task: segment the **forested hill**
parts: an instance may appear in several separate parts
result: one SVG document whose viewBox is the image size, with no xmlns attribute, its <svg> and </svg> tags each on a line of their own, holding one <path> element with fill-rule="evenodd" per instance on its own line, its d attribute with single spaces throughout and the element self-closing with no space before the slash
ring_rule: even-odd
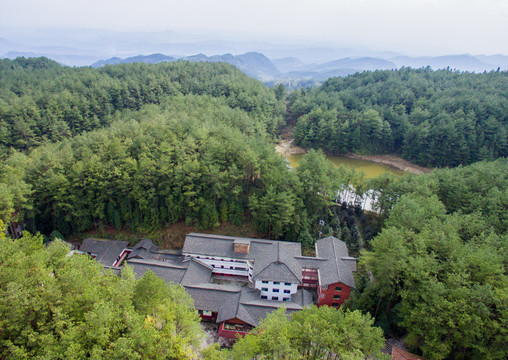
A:
<svg viewBox="0 0 508 360">
<path fill-rule="evenodd" d="M 295 122 L 294 135 L 297 143 L 305 147 L 321 148 L 332 153 L 358 152 L 363 153 L 396 153 L 413 162 L 427 166 L 453 166 L 472 163 L 484 159 L 490 160 L 508 156 L 508 72 L 493 72 L 477 74 L 445 70 L 433 71 L 429 68 L 414 70 L 407 67 L 396 71 L 379 71 L 358 73 L 344 78 L 331 78 L 318 88 L 293 92 L 290 98 L 290 111 Z"/>
<path fill-rule="evenodd" d="M 508 158 L 503 158 L 416 175 L 408 173 L 398 177 L 389 174 L 367 181 L 353 169 L 333 166 L 321 150 L 309 150 L 294 170 L 275 151 L 271 138 L 283 124 L 285 88 L 269 89 L 228 65 L 202 63 L 124 64 L 100 68 L 67 68 L 45 59 L 0 61 L 0 133 L 3 151 L 0 169 L 0 228 L 4 221 L 11 228 L 22 223 L 25 230 L 56 238 L 107 226 L 140 234 L 159 230 L 178 221 L 203 229 L 215 229 L 221 222 L 250 223 L 268 238 L 298 241 L 309 250 L 318 238 L 334 235 L 346 242 L 352 255 L 360 257 L 355 290 L 345 307 L 370 313 L 387 334 L 408 335 L 405 342 L 427 359 L 507 359 L 508 237 Z M 316 90 L 294 92 L 290 99 L 291 116 L 299 119 L 294 131 L 299 143 L 332 151 L 397 152 L 422 164 L 451 165 L 506 155 L 508 73 L 463 74 L 455 72 L 405 69 L 359 74 L 342 79 L 332 79 Z M 159 348 L 193 345 L 194 341 L 176 338 L 164 330 L 180 327 L 152 328 L 144 319 L 147 313 L 173 320 L 173 314 L 142 306 L 147 299 L 138 297 L 147 287 L 156 290 L 154 299 L 172 309 L 178 304 L 158 301 L 174 292 L 181 301 L 186 298 L 175 290 L 157 290 L 163 280 L 109 277 L 101 285 L 78 274 L 103 274 L 99 265 L 67 256 L 67 249 L 57 244 L 42 251 L 41 237 L 24 233 L 22 240 L 6 240 L 0 231 L 0 356 L 14 352 L 22 358 L 44 353 L 53 359 L 68 350 L 107 355 L 120 348 L 137 358 L 160 354 Z M 351 340 L 350 324 L 333 320 L 334 325 L 321 321 L 312 308 L 284 325 L 282 313 L 265 323 L 259 341 L 311 325 L 301 319 L 315 319 L 323 329 L 346 328 Z M 380 216 L 366 216 L 359 207 L 336 204 L 335 197 L 340 186 L 354 186 L 359 193 L 371 188 L 379 194 Z M 52 301 L 56 295 L 78 289 L 68 284 L 84 284 L 86 300 L 69 312 L 66 301 Z M 269 347 L 247 336 L 238 349 L 239 359 Z M 321 334 L 292 338 L 291 343 L 304 353 L 309 344 L 314 345 Z M 195 329 L 190 306 L 177 307 L 188 330 Z M 133 320 L 132 331 L 118 331 L 119 318 Z M 89 307 L 90 300 L 103 296 L 107 309 Z M 92 328 L 109 335 L 96 348 Z M 105 295 L 122 294 L 119 308 L 109 304 L 119 301 Z M 62 331 L 57 329 L 73 325 L 78 330 Z M 99 328 L 93 321 L 101 312 Z M 344 352 L 328 350 L 346 358 Z M 23 306 L 12 307 L 13 300 Z"/>
<path fill-rule="evenodd" d="M 107 126 L 111 123 L 112 115 L 117 111 L 126 109 L 135 110 L 146 104 L 159 104 L 165 97 L 190 94 L 207 95 L 224 98 L 227 106 L 244 110 L 257 119 L 270 134 L 274 134 L 281 124 L 285 106 L 276 100 L 274 93 L 259 82 L 248 77 L 232 66 L 225 64 L 193 63 L 185 62 L 163 63 L 154 65 L 142 64 L 124 64 L 104 67 L 99 69 L 65 67 L 45 58 L 19 59 L 13 60 L 0 60 L 0 155 L 4 155 L 10 147 L 20 150 L 29 150 L 46 141 L 58 141 L 88 131 Z"/>
</svg>

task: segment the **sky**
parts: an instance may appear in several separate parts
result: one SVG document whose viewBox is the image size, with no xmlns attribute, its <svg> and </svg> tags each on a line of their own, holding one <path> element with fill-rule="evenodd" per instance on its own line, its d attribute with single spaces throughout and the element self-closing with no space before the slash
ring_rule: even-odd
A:
<svg viewBox="0 0 508 360">
<path fill-rule="evenodd" d="M 176 0 L 0 0 L 0 27 L 9 29 L 30 28 L 54 28 L 58 29 L 75 28 L 99 29 L 130 32 L 175 31 L 218 36 L 232 40 L 252 39 L 337 45 L 351 45 L 375 47 L 379 49 L 423 55 L 460 54 L 508 54 L 508 0 Z"/>
</svg>

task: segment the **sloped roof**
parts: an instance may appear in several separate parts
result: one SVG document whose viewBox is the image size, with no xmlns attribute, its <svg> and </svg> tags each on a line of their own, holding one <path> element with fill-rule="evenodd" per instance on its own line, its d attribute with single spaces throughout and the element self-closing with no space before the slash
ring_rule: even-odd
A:
<svg viewBox="0 0 508 360">
<path fill-rule="evenodd" d="M 80 247 L 80 251 L 95 255 L 96 260 L 100 262 L 103 266 L 112 266 L 124 249 L 128 247 L 129 242 L 127 241 L 108 240 L 93 238 L 85 238 Z"/>
<path fill-rule="evenodd" d="M 270 264 L 258 274 L 254 278 L 255 280 L 268 281 L 276 281 L 292 283 L 301 283 L 301 276 L 297 277 L 289 268 L 287 264 L 279 261 L 275 261 Z"/>
<path fill-rule="evenodd" d="M 147 252 L 141 255 L 147 258 L 134 258 L 127 260 L 138 277 L 149 269 L 167 281 L 182 284 L 193 299 L 196 309 L 213 311 L 218 313 L 217 323 L 236 318 L 254 326 L 269 313 L 281 306 L 285 306 L 289 314 L 311 304 L 313 299 L 311 293 L 301 288 L 291 296 L 291 301 L 283 302 L 261 299 L 259 290 L 230 284 L 216 284 L 211 282 L 213 268 L 201 260 L 193 257 L 189 259 L 189 254 L 248 260 L 253 264 L 253 279 L 297 283 L 301 283 L 302 275 L 302 267 L 317 268 L 322 286 L 338 282 L 354 287 L 352 272 L 356 264 L 355 259 L 348 256 L 346 244 L 338 239 L 331 237 L 319 240 L 316 245 L 317 258 L 301 256 L 301 244 L 271 240 L 240 238 L 218 235 L 190 233 L 187 237 L 181 255 L 161 253 L 146 240 L 134 247 Z M 234 241 L 249 244 L 249 253 L 234 253 Z"/>
<path fill-rule="evenodd" d="M 194 233 L 190 233 L 186 237 L 182 253 L 209 256 L 250 260 L 254 264 L 253 269 L 253 279 L 262 280 L 283 281 L 297 283 L 301 283 L 301 264 L 294 258 L 301 255 L 301 244 L 299 243 L 260 239 L 244 238 L 216 235 Z M 240 253 L 234 252 L 234 242 L 241 243 L 250 243 L 249 253 Z M 279 266 L 282 264 L 286 266 Z"/>
<path fill-rule="evenodd" d="M 135 258 L 151 258 L 151 252 L 156 251 L 158 247 L 150 240 L 148 239 L 143 239 L 133 248 L 131 253 L 129 254 L 128 259 Z"/>
<path fill-rule="evenodd" d="M 234 292 L 229 292 L 218 289 L 202 287 L 186 287 L 186 292 L 193 298 L 196 309 L 203 310 L 207 310 L 219 313 L 219 315 L 223 312 L 219 311 L 226 308 L 224 304 L 230 304 L 236 309 L 235 303 L 237 302 L 240 295 L 240 288 L 236 288 Z"/>
<path fill-rule="evenodd" d="M 302 256 L 300 257 L 296 257 L 297 260 L 303 268 L 304 267 L 318 269 L 322 264 L 324 262 L 328 261 L 328 259 L 326 259 L 315 257 Z"/>
<path fill-rule="evenodd" d="M 294 311 L 302 310 L 306 306 L 312 304 L 312 297 L 311 293 L 303 289 L 299 289 L 296 294 L 293 294 L 290 301 L 285 302 L 261 299 L 259 290 L 248 288 L 242 288 L 240 296 L 232 298 L 229 302 L 225 303 L 220 309 L 219 315 L 216 322 L 221 322 L 237 318 L 253 326 L 258 326 L 260 321 L 268 314 L 280 307 L 284 306 L 288 314 Z"/>
<path fill-rule="evenodd" d="M 139 278 L 144 275 L 145 272 L 149 270 L 156 274 L 159 277 L 163 279 L 168 283 L 181 283 L 182 279 L 186 272 L 188 263 L 169 261 L 165 261 L 149 259 L 131 259 L 127 261 L 127 264 L 131 266 L 137 278 Z"/>
<path fill-rule="evenodd" d="M 316 244 L 316 256 L 319 258 L 326 258 L 328 261 L 320 263 L 319 272 L 320 285 L 328 285 L 339 282 L 349 286 L 355 288 L 352 266 L 352 258 L 348 256 L 347 246 L 344 242 L 332 236 L 318 240 Z M 355 263 L 353 267 L 357 267 Z"/>
<path fill-rule="evenodd" d="M 211 276 L 213 271 L 212 267 L 196 259 L 191 259 L 188 264 L 186 272 L 181 281 L 182 286 L 188 286 L 200 284 L 206 284 L 210 283 Z"/>
</svg>

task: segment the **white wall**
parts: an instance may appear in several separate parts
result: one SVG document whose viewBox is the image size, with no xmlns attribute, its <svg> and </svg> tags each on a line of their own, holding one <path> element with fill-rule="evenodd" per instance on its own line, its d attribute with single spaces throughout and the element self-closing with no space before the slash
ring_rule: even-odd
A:
<svg viewBox="0 0 508 360">
<path fill-rule="evenodd" d="M 214 268 L 213 272 L 216 273 L 229 274 L 234 275 L 245 276 L 251 279 L 252 277 L 252 265 L 249 260 L 244 260 L 225 258 L 218 258 L 209 256 L 197 255 L 193 255 L 189 255 L 190 256 L 198 259 L 204 263 L 208 264 Z"/>
<path fill-rule="evenodd" d="M 255 288 L 261 291 L 261 296 L 266 296 L 268 300 L 275 300 L 274 297 L 276 297 L 278 301 L 284 301 L 284 298 L 291 300 L 291 295 L 296 293 L 298 284 L 294 283 L 289 283 L 269 281 L 264 282 L 257 279 L 255 283 Z M 284 290 L 289 291 L 289 293 L 285 293 Z"/>
</svg>

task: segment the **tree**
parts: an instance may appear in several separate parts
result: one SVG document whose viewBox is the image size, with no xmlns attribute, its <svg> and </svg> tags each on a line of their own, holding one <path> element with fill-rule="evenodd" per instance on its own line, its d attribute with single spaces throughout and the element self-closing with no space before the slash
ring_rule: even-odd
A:
<svg viewBox="0 0 508 360">
<path fill-rule="evenodd" d="M 362 314 L 358 311 L 345 311 L 327 307 L 318 308 L 314 306 L 292 313 L 290 320 L 283 307 L 265 317 L 256 329 L 235 344 L 232 351 L 233 359 L 364 359 L 371 356 L 375 356 L 380 359 L 384 358 L 380 351 L 384 344 L 384 340 L 381 329 L 373 327 L 373 320 L 370 316 Z"/>
<path fill-rule="evenodd" d="M 357 304 L 368 304 L 367 298 L 372 296 L 372 291 L 376 292 L 379 300 L 376 307 L 370 305 L 370 311 L 375 311 L 373 315 L 380 318 L 389 317 L 392 308 L 399 307 L 397 326 L 405 328 L 408 334 L 406 342 L 421 349 L 425 357 L 431 359 L 457 358 L 502 359 L 508 355 L 507 349 L 499 340 L 507 335 L 508 321 L 506 306 L 499 306 L 508 296 L 506 269 L 506 250 L 503 239 L 507 234 L 499 235 L 488 224 L 488 220 L 478 213 L 466 215 L 459 213 L 447 214 L 444 204 L 434 195 L 425 198 L 415 193 L 403 195 L 392 210 L 383 230 L 372 242 L 372 251 L 365 253 L 362 261 L 372 273 L 374 281 Z M 482 198 L 482 193 L 473 195 Z"/>
<path fill-rule="evenodd" d="M 56 239 L 47 249 L 42 244 L 42 237 L 30 235 L 26 231 L 22 239 L 14 240 L 0 236 L 0 357 L 8 359 L 29 358 L 77 359 L 89 357 L 109 359 L 193 359 L 198 356 L 201 333 L 199 322 L 190 298 L 180 286 L 169 285 L 149 272 L 139 280 L 135 280 L 132 271 L 126 268 L 120 277 L 104 270 L 102 266 L 86 255 L 70 254 L 66 244 Z"/>
<path fill-rule="evenodd" d="M 266 190 L 266 193 L 259 198 L 254 194 L 249 200 L 249 206 L 253 213 L 254 218 L 260 228 L 268 232 L 268 238 L 279 238 L 284 234 L 287 227 L 295 222 L 295 215 L 296 211 L 295 207 L 296 203 L 296 195 L 294 192 L 284 191 L 277 192 L 273 186 L 269 185 Z"/>
<path fill-rule="evenodd" d="M 340 185 L 340 178 L 337 170 L 331 162 L 329 161 L 321 150 L 317 151 L 311 149 L 301 160 L 296 171 L 301 184 L 302 184 L 299 196 L 303 201 L 310 217 L 315 217 L 325 208 L 332 204 L 335 198 Z"/>
</svg>

